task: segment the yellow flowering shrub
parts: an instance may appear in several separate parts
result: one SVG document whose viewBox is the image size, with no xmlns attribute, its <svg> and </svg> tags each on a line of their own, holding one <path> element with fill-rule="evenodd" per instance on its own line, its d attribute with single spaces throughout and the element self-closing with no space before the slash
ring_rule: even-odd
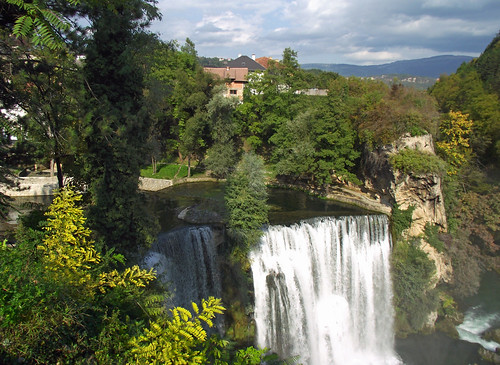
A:
<svg viewBox="0 0 500 365">
<path fill-rule="evenodd" d="M 95 269 L 102 260 L 100 253 L 96 250 L 94 242 L 91 238 L 91 230 L 85 226 L 86 219 L 81 208 L 77 204 L 83 197 L 69 188 L 65 188 L 57 193 L 46 214 L 48 218 L 45 228 L 46 233 L 42 244 L 37 247 L 43 252 L 45 267 L 48 274 L 53 276 L 57 280 L 71 286 L 82 287 L 91 291 L 86 294 L 91 294 L 97 287 L 103 294 L 108 288 L 119 287 L 145 287 L 148 283 L 156 278 L 153 269 L 147 270 L 140 269 L 137 265 L 127 268 L 122 272 L 116 271 L 96 273 Z"/>
</svg>

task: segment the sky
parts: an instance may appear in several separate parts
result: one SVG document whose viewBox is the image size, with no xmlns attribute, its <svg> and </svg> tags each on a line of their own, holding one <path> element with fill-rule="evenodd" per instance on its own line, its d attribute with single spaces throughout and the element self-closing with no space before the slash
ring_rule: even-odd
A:
<svg viewBox="0 0 500 365">
<path fill-rule="evenodd" d="M 345 63 L 361 65 L 380 64 L 401 60 L 423 58 L 441 55 L 465 55 L 478 57 L 500 30 L 500 0 L 292 0 L 245 0 L 241 1 L 213 0 L 158 0 L 158 7 L 162 15 L 162 20 L 153 22 L 150 30 L 159 34 L 164 41 L 176 40 L 183 44 L 187 36 L 194 42 L 199 56 L 233 58 L 243 55 L 280 59 L 284 49 L 288 47 L 297 52 L 299 63 Z"/>
</svg>

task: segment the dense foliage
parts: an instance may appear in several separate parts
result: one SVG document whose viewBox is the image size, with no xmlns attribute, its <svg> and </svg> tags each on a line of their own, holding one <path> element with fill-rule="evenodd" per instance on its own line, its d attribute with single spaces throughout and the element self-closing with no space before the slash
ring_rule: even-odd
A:
<svg viewBox="0 0 500 365">
<path fill-rule="evenodd" d="M 471 141 L 471 147 L 484 164 L 498 163 L 500 155 L 500 97 L 498 89 L 494 87 L 500 83 L 499 61 L 500 37 L 497 35 L 479 58 L 461 66 L 456 73 L 449 76 L 442 76 L 431 90 L 431 94 L 435 97 L 442 112 L 447 113 L 451 111 L 467 114 L 473 123 Z"/>
<path fill-rule="evenodd" d="M 244 155 L 234 172 L 228 178 L 225 195 L 225 200 L 228 213 L 228 226 L 232 238 L 235 242 L 234 248 L 232 254 L 235 259 L 243 264 L 247 263 L 247 256 L 252 245 L 256 244 L 262 233 L 261 228 L 268 220 L 267 192 L 265 182 L 265 172 L 262 159 L 254 154 L 249 153 Z"/>
<path fill-rule="evenodd" d="M 413 149 L 404 149 L 393 155 L 390 158 L 391 165 L 396 169 L 406 174 L 414 174 L 419 175 L 430 174 L 443 175 L 446 170 L 446 163 L 436 155 Z"/>
<path fill-rule="evenodd" d="M 265 352 L 251 347 L 237 351 L 230 350 L 228 341 L 213 335 L 209 338 L 203 324 L 213 327 L 213 318 L 225 310 L 219 299 L 211 298 L 202 301 L 201 308 L 192 302 L 192 312 L 182 307 L 174 308 L 168 313 L 162 305 L 165 296 L 152 293 L 150 283 L 156 278 L 153 270 L 144 270 L 136 266 L 122 268 L 123 256 L 109 253 L 104 256 L 90 238 L 92 233 L 87 227 L 82 207 L 77 204 L 82 197 L 71 190 L 62 190 L 55 198 L 45 215 L 47 220 L 34 227 L 24 226 L 20 229 L 16 246 L 7 245 L 5 240 L 0 247 L 0 277 L 1 281 L 0 300 L 0 363 L 15 363 L 23 359 L 29 363 L 86 363 L 96 361 L 103 364 L 154 363 L 177 364 L 181 363 L 206 364 L 259 364 Z"/>
<path fill-rule="evenodd" d="M 405 243 L 398 241 L 395 246 L 392 258 L 392 265 L 393 275 L 397 278 L 394 282 L 394 290 L 396 313 L 396 326 L 399 334 L 402 335 L 421 330 L 425 324 L 429 313 L 437 308 L 438 302 L 438 292 L 430 288 L 430 280 L 435 271 L 434 263 L 427 256 L 427 254 L 420 249 L 414 244 Z"/>
</svg>

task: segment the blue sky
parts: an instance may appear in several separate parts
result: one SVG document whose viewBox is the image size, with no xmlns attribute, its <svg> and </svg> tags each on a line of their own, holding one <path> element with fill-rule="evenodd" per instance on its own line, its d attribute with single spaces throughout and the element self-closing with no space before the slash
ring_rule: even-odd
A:
<svg viewBox="0 0 500 365">
<path fill-rule="evenodd" d="M 157 5 L 163 17 L 161 21 L 155 21 L 150 28 L 164 40 L 177 40 L 182 44 L 187 36 L 193 41 L 200 56 L 235 58 L 240 54 L 272 57 L 279 59 L 284 49 L 289 47 L 298 52 L 299 63 L 348 63 L 361 65 L 386 63 L 398 60 L 421 58 L 447 54 L 478 56 L 500 30 L 500 0 L 288 0 L 246 0 L 242 1 L 202 0 L 159 0 Z"/>
</svg>

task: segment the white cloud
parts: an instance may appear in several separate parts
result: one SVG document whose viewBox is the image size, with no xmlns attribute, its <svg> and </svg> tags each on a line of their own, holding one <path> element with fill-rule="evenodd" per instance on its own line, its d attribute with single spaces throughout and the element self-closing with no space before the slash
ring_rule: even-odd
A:
<svg viewBox="0 0 500 365">
<path fill-rule="evenodd" d="M 159 6 L 164 16 L 164 22 L 155 24 L 152 30 L 162 32 L 162 37 L 167 40 L 174 39 L 181 40 L 189 37 L 195 42 L 199 55 L 234 57 L 239 53 L 278 57 L 287 46 L 299 52 L 299 62 L 359 63 L 377 63 L 402 59 L 425 57 L 441 54 L 456 54 L 479 55 L 499 30 L 500 8 L 497 0 L 340 0 L 248 0 L 244 2 L 230 2 L 219 0 L 186 0 L 175 2 L 168 0 L 159 0 Z"/>
</svg>

